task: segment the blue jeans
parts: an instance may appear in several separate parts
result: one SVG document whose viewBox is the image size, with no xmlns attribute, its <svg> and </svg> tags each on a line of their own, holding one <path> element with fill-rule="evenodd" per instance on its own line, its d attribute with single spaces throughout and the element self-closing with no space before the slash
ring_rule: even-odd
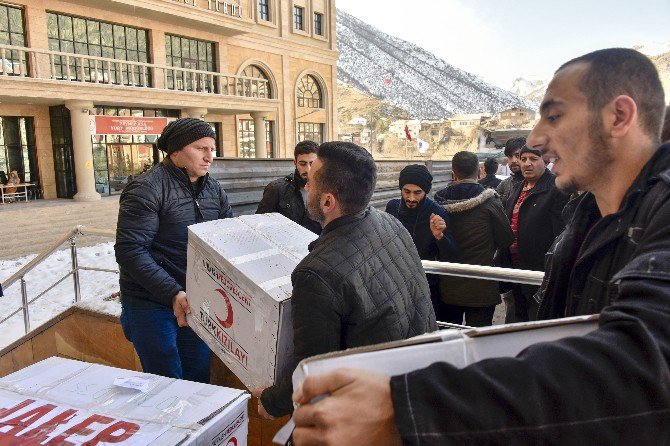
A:
<svg viewBox="0 0 670 446">
<path fill-rule="evenodd" d="M 197 335 L 190 327 L 179 327 L 172 310 L 159 304 L 147 303 L 146 306 L 139 307 L 123 305 L 120 320 L 124 334 L 128 340 L 132 342 L 141 362 L 144 372 L 169 377 L 205 383 L 209 383 L 210 373 L 210 349 Z"/>
</svg>

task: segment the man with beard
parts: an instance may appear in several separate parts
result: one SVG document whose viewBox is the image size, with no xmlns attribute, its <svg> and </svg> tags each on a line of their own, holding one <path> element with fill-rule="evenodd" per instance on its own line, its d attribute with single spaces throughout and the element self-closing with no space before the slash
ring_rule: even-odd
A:
<svg viewBox="0 0 670 446">
<path fill-rule="evenodd" d="M 307 193 L 305 187 L 308 179 L 312 164 L 316 158 L 316 150 L 318 146 L 314 141 L 306 140 L 298 143 L 294 150 L 294 159 L 295 171 L 287 176 L 274 181 L 267 185 L 255 214 L 277 212 L 317 234 L 321 233 L 321 226 L 309 217 L 305 206 Z"/>
<path fill-rule="evenodd" d="M 554 175 L 546 168 L 541 150 L 524 146 L 520 151 L 520 161 L 524 181 L 515 185 L 507 201 L 505 210 L 514 234 L 514 240 L 510 248 L 499 251 L 499 265 L 520 269 L 539 271 L 544 270 L 544 258 L 554 240 L 565 227 L 561 214 L 570 197 L 556 188 Z M 514 307 L 513 319 L 506 319 L 507 323 L 534 320 L 537 310 L 533 296 L 538 289 L 538 286 L 514 284 L 512 288 Z"/>
<path fill-rule="evenodd" d="M 501 181 L 496 190 L 502 201 L 503 207 L 505 207 L 508 198 L 515 184 L 523 181 L 523 177 L 519 161 L 520 151 L 522 147 L 526 144 L 526 137 L 516 137 L 508 140 L 505 145 L 504 153 L 508 160 L 508 164 L 511 174 L 509 177 Z"/>
<path fill-rule="evenodd" d="M 670 144 L 659 144 L 665 97 L 657 71 L 649 59 L 634 50 L 617 48 L 593 52 L 568 62 L 557 71 L 547 89 L 540 108 L 541 119 L 528 138 L 528 145 L 553 158 L 557 186 L 565 191 L 584 190 L 566 228 L 552 248 L 542 293 L 541 317 L 558 317 L 600 313 L 598 328 L 587 335 L 532 345 L 514 358 L 488 359 L 461 369 L 442 363 L 392 378 L 371 372 L 343 370 L 308 378 L 294 396 L 300 406 L 293 415 L 297 426 L 293 436 L 296 445 L 451 444 L 665 444 L 670 437 L 670 206 Z M 316 395 L 329 394 L 317 403 L 310 402 Z"/>
<path fill-rule="evenodd" d="M 407 338 L 435 330 L 436 324 L 428 285 L 417 250 L 409 234 L 396 218 L 368 206 L 376 184 L 376 165 L 370 154 L 356 144 L 341 142 L 327 142 L 318 148 L 308 184 L 308 210 L 311 217 L 324 227 L 320 237 L 309 245 L 310 253 L 297 265 L 291 277 L 293 287 L 291 301 L 295 366 L 302 359 L 323 353 Z M 293 411 L 291 374 L 287 374 L 271 387 L 253 390 L 253 396 L 260 397 L 258 412 L 267 417 L 283 416 Z"/>
<path fill-rule="evenodd" d="M 456 246 L 453 236 L 448 224 L 449 218 L 444 209 L 426 195 L 431 191 L 433 177 L 425 166 L 416 164 L 407 166 L 399 174 L 399 185 L 401 192 L 401 199 L 393 199 L 387 203 L 386 212 L 397 218 L 409 232 L 422 260 L 433 260 L 456 261 Z M 439 276 L 428 273 L 427 277 L 431 292 L 431 297 L 437 313 L 437 305 L 440 300 L 439 281 Z"/>
</svg>

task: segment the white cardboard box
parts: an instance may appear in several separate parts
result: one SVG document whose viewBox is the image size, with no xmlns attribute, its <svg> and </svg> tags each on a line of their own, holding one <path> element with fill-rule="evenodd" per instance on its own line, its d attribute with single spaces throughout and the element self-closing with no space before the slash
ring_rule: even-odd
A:
<svg viewBox="0 0 670 446">
<path fill-rule="evenodd" d="M 331 371 L 343 367 L 376 371 L 392 376 L 406 373 L 426 367 L 437 362 L 445 362 L 461 368 L 484 359 L 498 357 L 515 356 L 528 346 L 542 342 L 551 342 L 565 337 L 585 335 L 597 328 L 597 315 L 591 315 L 544 321 L 510 324 L 463 330 L 448 329 L 403 340 L 357 348 L 315 356 L 301 361 L 295 370 L 292 377 L 294 390 L 298 388 L 307 376 Z M 285 444 L 294 427 L 291 421 L 275 435 L 275 443 Z"/>
<path fill-rule="evenodd" d="M 293 372 L 288 370 L 293 360 L 292 321 L 290 311 L 291 284 L 290 275 L 299 262 L 308 254 L 308 244 L 318 236 L 280 214 L 272 213 L 212 221 L 189 226 L 188 236 L 186 291 L 192 313 L 189 317 L 189 324 L 233 373 L 250 389 L 272 385 L 281 374 Z"/>
<path fill-rule="evenodd" d="M 248 430 L 247 403 L 250 396 L 245 391 L 175 379 L 61 358 L 51 357 L 0 379 L 0 443 L 29 445 L 48 444 L 127 445 L 156 445 L 239 446 L 246 445 Z"/>
</svg>

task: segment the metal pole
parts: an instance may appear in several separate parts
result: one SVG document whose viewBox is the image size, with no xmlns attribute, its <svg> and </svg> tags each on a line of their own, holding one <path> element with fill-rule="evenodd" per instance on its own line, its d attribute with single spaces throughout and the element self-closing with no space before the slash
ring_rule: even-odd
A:
<svg viewBox="0 0 670 446">
<path fill-rule="evenodd" d="M 20 279 L 21 287 L 22 303 L 24 322 L 24 326 L 26 335 L 30 330 L 29 312 L 28 305 L 27 289 L 26 284 L 24 277 L 21 277 Z"/>
<path fill-rule="evenodd" d="M 76 235 L 70 238 L 70 243 L 72 263 L 72 272 L 74 283 L 75 302 L 79 302 L 81 298 L 80 293 L 79 271 L 78 264 L 77 256 L 76 239 Z"/>
</svg>

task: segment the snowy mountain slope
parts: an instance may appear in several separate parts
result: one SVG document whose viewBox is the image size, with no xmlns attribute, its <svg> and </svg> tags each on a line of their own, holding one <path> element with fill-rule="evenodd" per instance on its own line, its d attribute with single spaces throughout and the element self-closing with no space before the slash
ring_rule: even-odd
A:
<svg viewBox="0 0 670 446">
<path fill-rule="evenodd" d="M 512 93 L 490 85 L 474 75 L 454 67 L 414 44 L 386 34 L 350 15 L 338 10 L 337 15 L 337 29 L 338 49 L 341 53 L 338 62 L 338 78 L 363 92 L 385 100 L 394 105 L 407 111 L 414 118 L 443 118 L 455 114 L 485 112 L 495 113 L 513 106 L 537 108 L 537 103 L 522 98 Z"/>
</svg>

